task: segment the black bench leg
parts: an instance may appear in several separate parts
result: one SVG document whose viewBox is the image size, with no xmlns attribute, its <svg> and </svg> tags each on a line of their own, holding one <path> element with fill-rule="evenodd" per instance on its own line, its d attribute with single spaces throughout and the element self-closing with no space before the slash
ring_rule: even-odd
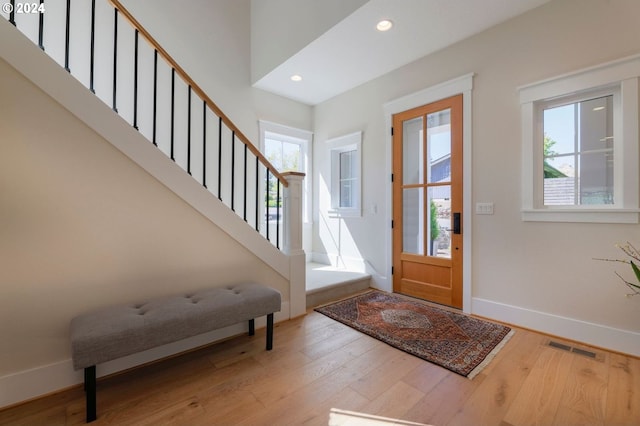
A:
<svg viewBox="0 0 640 426">
<path fill-rule="evenodd" d="M 251 336 L 253 336 L 255 333 L 255 321 L 254 319 L 250 319 L 248 322 L 249 332 L 248 334 Z"/>
<path fill-rule="evenodd" d="M 266 343 L 266 350 L 272 350 L 273 344 L 273 332 L 274 314 L 272 313 L 267 315 L 267 322 Z"/>
<path fill-rule="evenodd" d="M 92 366 L 84 369 L 84 384 L 86 403 L 86 422 L 88 423 L 93 421 L 97 419 L 96 408 L 96 366 Z"/>
</svg>

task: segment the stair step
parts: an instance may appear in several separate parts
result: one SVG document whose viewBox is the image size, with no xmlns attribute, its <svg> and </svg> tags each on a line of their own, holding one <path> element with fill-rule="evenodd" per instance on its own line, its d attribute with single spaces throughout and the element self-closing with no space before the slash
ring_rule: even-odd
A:
<svg viewBox="0 0 640 426">
<path fill-rule="evenodd" d="M 356 294 L 369 288 L 371 276 L 365 273 L 335 268 L 328 265 L 314 264 L 307 264 L 307 289 L 306 293 L 307 309 Z"/>
</svg>

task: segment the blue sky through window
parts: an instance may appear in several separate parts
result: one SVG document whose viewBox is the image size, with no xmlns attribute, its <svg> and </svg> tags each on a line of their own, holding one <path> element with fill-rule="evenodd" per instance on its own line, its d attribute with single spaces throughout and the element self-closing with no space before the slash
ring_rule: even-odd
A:
<svg viewBox="0 0 640 426">
<path fill-rule="evenodd" d="M 561 106 L 544 110 L 544 134 L 556 143 L 549 149 L 556 154 L 570 154 L 575 152 L 575 104 Z M 561 171 L 568 176 L 574 176 L 575 172 L 575 157 L 571 155 L 547 159 L 547 163 L 553 167 Z"/>
</svg>

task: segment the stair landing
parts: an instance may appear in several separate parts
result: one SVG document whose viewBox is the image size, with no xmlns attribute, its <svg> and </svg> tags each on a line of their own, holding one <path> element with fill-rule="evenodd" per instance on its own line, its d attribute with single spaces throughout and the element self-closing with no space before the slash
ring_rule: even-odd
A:
<svg viewBox="0 0 640 426">
<path fill-rule="evenodd" d="M 369 288 L 371 275 L 365 273 L 336 267 L 330 265 L 315 263 L 307 263 L 306 268 L 306 287 L 307 309 L 311 308 L 358 293 Z"/>
</svg>

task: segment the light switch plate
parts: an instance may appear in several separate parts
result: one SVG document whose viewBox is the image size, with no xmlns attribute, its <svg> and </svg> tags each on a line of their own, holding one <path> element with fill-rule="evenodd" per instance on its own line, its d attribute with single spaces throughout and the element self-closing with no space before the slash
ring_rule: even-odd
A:
<svg viewBox="0 0 640 426">
<path fill-rule="evenodd" d="M 475 208 L 476 214 L 492 215 L 494 212 L 494 203 L 490 202 L 486 202 L 480 203 L 481 202 L 477 203 Z"/>
</svg>

